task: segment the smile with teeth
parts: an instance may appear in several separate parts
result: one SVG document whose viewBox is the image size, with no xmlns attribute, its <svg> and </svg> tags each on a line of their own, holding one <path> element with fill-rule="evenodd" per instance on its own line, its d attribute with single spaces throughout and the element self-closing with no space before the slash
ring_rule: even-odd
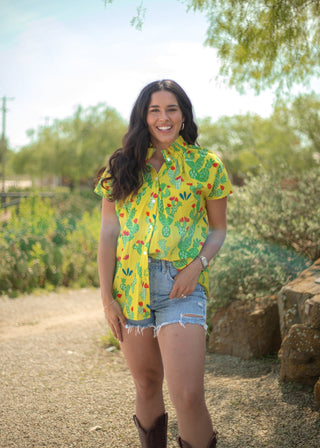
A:
<svg viewBox="0 0 320 448">
<path fill-rule="evenodd" d="M 161 126 L 157 127 L 158 130 L 163 131 L 167 131 L 171 129 L 173 127 L 171 126 L 162 126 L 160 127 Z"/>
</svg>

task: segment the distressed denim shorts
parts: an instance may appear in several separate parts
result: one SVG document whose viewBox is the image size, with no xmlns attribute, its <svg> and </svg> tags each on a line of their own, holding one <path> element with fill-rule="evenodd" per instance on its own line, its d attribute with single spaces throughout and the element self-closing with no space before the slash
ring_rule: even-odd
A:
<svg viewBox="0 0 320 448">
<path fill-rule="evenodd" d="M 198 283 L 193 293 L 183 298 L 178 298 L 170 299 L 169 295 L 174 284 L 174 278 L 178 272 L 171 262 L 164 260 L 158 260 L 149 258 L 149 273 L 151 317 L 143 320 L 133 320 L 127 319 L 127 324 L 126 328 L 130 330 L 134 328 L 141 331 L 145 328 L 153 327 L 156 335 L 162 326 L 175 323 L 179 323 L 183 326 L 186 324 L 197 324 L 203 326 L 205 330 L 207 329 L 206 320 L 206 306 L 207 298 L 205 288 Z"/>
</svg>

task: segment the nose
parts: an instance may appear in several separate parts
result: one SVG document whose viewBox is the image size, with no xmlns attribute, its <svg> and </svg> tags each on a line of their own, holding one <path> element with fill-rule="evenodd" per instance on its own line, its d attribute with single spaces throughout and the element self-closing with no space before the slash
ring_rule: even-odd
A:
<svg viewBox="0 0 320 448">
<path fill-rule="evenodd" d="M 160 110 L 158 118 L 160 119 L 158 120 L 166 121 L 168 119 L 167 112 L 164 110 Z"/>
</svg>

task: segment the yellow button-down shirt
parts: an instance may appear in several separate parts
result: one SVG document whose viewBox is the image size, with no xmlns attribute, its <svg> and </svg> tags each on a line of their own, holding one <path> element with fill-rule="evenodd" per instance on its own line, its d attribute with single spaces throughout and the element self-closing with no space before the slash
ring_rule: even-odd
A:
<svg viewBox="0 0 320 448">
<path fill-rule="evenodd" d="M 144 181 L 137 195 L 131 195 L 124 201 L 116 201 L 115 206 L 120 225 L 120 232 L 117 244 L 117 257 L 113 285 L 113 296 L 120 304 L 126 317 L 133 320 L 141 320 L 150 317 L 150 302 L 148 257 L 171 261 L 177 269 L 183 269 L 198 255 L 208 235 L 208 225 L 206 207 L 206 201 L 222 198 L 231 193 L 232 188 L 226 171 L 219 157 L 209 150 L 188 144 L 180 137 L 166 150 L 162 151 L 165 161 L 158 173 L 149 162 L 155 148 L 149 148 L 147 158 L 147 169 L 144 175 Z M 110 181 L 106 181 L 104 173 L 94 191 L 101 196 L 107 197 L 111 187 Z M 199 282 L 208 291 L 209 277 L 208 268 L 200 273 Z"/>
</svg>

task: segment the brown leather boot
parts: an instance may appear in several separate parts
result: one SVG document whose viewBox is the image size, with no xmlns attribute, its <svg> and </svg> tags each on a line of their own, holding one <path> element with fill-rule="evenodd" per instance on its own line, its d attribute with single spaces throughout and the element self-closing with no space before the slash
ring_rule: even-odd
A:
<svg viewBox="0 0 320 448">
<path fill-rule="evenodd" d="M 167 432 L 168 414 L 166 413 L 156 419 L 151 428 L 146 431 L 141 425 L 135 414 L 133 418 L 138 431 L 142 448 L 167 448 Z"/>
<path fill-rule="evenodd" d="M 216 434 L 215 432 L 214 432 L 208 444 L 207 448 L 216 448 L 217 439 Z M 179 437 L 178 439 L 179 447 L 182 448 L 192 448 L 190 444 L 188 442 L 184 441 Z"/>
</svg>

